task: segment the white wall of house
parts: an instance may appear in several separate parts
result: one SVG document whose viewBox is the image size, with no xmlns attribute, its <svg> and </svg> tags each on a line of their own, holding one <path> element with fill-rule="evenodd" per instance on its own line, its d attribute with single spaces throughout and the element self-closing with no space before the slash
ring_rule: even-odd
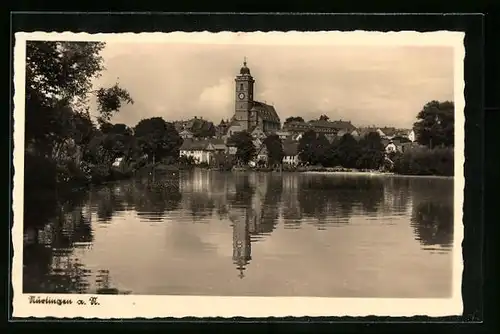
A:
<svg viewBox="0 0 500 334">
<path fill-rule="evenodd" d="M 257 156 L 257 161 L 267 161 L 268 159 L 268 155 L 264 153 L 259 153 Z"/>
<path fill-rule="evenodd" d="M 116 158 L 115 160 L 112 164 L 113 167 L 119 168 L 124 160 L 124 157 L 118 157 L 120 158 Z"/>
<path fill-rule="evenodd" d="M 292 156 L 284 156 L 283 161 L 283 163 L 293 165 L 297 165 L 299 163 L 299 159 L 298 155 L 294 155 Z"/>
<path fill-rule="evenodd" d="M 413 142 L 417 139 L 416 138 L 414 130 L 411 130 L 408 135 L 408 139 L 412 142 Z"/>
<path fill-rule="evenodd" d="M 387 153 L 396 152 L 397 148 L 395 144 L 393 143 L 389 143 L 386 147 L 385 149 Z"/>
<path fill-rule="evenodd" d="M 210 163 L 212 159 L 212 153 L 211 151 L 199 150 L 181 150 L 180 152 L 180 156 L 192 157 L 198 164 L 201 163 L 206 163 L 210 164 Z"/>
</svg>

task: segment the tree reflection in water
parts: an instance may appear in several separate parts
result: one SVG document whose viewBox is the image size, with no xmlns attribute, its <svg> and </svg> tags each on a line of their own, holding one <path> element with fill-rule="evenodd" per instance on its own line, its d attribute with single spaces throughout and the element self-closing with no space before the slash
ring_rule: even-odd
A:
<svg viewBox="0 0 500 334">
<path fill-rule="evenodd" d="M 454 222 L 453 207 L 445 203 L 438 203 L 431 201 L 426 201 L 416 204 L 414 207 L 411 221 L 415 234 L 415 238 L 424 246 L 436 246 L 436 245 L 447 248 L 451 247 L 453 243 L 453 227 Z"/>
<path fill-rule="evenodd" d="M 356 207 L 360 214 L 373 214 L 377 212 L 384 197 L 384 184 L 381 178 L 341 176 L 335 177 L 320 175 L 316 177 L 302 176 L 299 190 L 298 201 L 303 215 L 308 218 L 314 218 L 315 221 L 308 220 L 319 229 L 323 229 L 332 224 L 343 224 L 348 223 L 351 216 L 356 213 L 354 209 Z"/>
<path fill-rule="evenodd" d="M 59 203 L 58 208 L 53 216 L 39 217 L 37 223 L 31 223 L 32 216 L 27 216 L 25 220 L 25 234 L 27 238 L 24 245 L 23 262 L 24 266 L 23 275 L 23 292 L 28 293 L 32 292 L 45 293 L 84 293 L 88 291 L 90 271 L 74 255 L 74 249 L 88 247 L 93 241 L 92 229 L 90 225 L 90 218 L 82 212 L 81 200 L 67 203 Z M 39 221 L 44 221 L 45 226 L 40 226 Z M 25 203 L 25 205 L 33 205 L 33 203 Z"/>
<path fill-rule="evenodd" d="M 445 249 L 451 248 L 453 244 L 454 228 L 453 191 L 453 184 L 452 180 L 444 179 L 429 180 L 415 179 L 412 184 L 413 204 L 411 219 L 411 224 L 414 230 L 415 235 L 415 239 L 419 241 L 423 247 L 432 250 L 432 246 L 439 246 Z"/>
<path fill-rule="evenodd" d="M 179 178 L 178 174 L 171 174 L 166 177 L 153 181 L 150 179 L 140 180 L 135 182 L 132 189 L 133 193 L 134 207 L 137 213 L 140 217 L 150 221 L 162 221 L 166 212 L 173 211 L 177 209 L 182 197 L 179 187 Z"/>
<path fill-rule="evenodd" d="M 116 213 L 128 210 L 135 210 L 139 216 L 143 219 L 151 221 L 161 221 L 167 212 L 176 210 L 182 198 L 179 187 L 179 178 L 178 174 L 171 174 L 161 178 L 157 178 L 153 181 L 152 177 L 126 181 L 106 186 L 91 192 L 91 206 L 97 208 L 97 216 L 100 223 L 109 223 Z"/>
<path fill-rule="evenodd" d="M 104 269 L 99 271 L 94 282 L 90 282 L 93 273 L 82 264 L 75 251 L 81 248 L 91 247 L 93 241 L 92 212 L 91 208 L 95 208 L 95 212 L 99 222 L 104 223 L 109 222 L 116 213 L 123 211 L 132 205 L 138 214 L 149 220 L 156 220 L 161 219 L 166 211 L 175 210 L 180 202 L 181 198 L 178 183 L 175 178 L 171 178 L 161 183 L 152 183 L 148 180 L 142 180 L 118 183 L 92 190 L 80 198 L 71 197 L 63 202 L 55 199 L 52 204 L 52 210 L 32 210 L 41 206 L 40 201 L 36 201 L 37 196 L 26 196 L 25 201 L 26 214 L 24 223 L 25 229 L 23 284 L 24 293 L 34 292 L 43 293 L 87 293 L 93 291 L 97 293 L 124 293 L 110 286 L 109 272 Z M 34 211 L 38 215 L 30 214 Z M 103 282 L 108 282 L 102 286 Z"/>
</svg>

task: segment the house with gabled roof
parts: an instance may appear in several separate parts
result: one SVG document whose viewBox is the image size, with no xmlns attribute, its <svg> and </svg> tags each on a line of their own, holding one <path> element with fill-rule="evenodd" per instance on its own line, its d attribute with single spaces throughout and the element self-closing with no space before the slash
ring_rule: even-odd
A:
<svg viewBox="0 0 500 334">
<path fill-rule="evenodd" d="M 289 122 L 284 125 L 283 130 L 295 135 L 304 133 L 310 129 L 310 127 L 309 123 L 298 121 L 291 121 L 293 122 Z"/>
<path fill-rule="evenodd" d="M 264 161 L 266 164 L 268 161 L 268 153 L 267 148 L 265 144 L 261 144 L 259 148 L 258 147 L 257 152 L 254 160 L 257 162 L 262 161 Z"/>
<path fill-rule="evenodd" d="M 225 135 L 228 138 L 232 136 L 234 134 L 238 132 L 242 132 L 247 130 L 240 122 L 234 119 L 232 120 L 231 120 L 228 126 L 227 131 Z"/>
<path fill-rule="evenodd" d="M 354 136 L 355 138 L 355 139 L 359 140 L 363 138 L 368 134 L 373 132 L 378 133 L 381 138 L 384 139 L 386 138 L 385 134 L 378 128 L 374 127 L 365 127 L 361 128 L 358 128 L 357 130 L 358 136 Z"/>
<path fill-rule="evenodd" d="M 253 138 L 262 140 L 266 138 L 267 136 L 265 132 L 259 127 L 255 127 L 250 134 Z"/>
<path fill-rule="evenodd" d="M 398 130 L 394 127 L 383 127 L 379 129 L 382 132 L 386 138 L 390 139 L 394 137 L 398 134 Z"/>
<path fill-rule="evenodd" d="M 179 134 L 180 137 L 184 139 L 189 139 L 193 138 L 193 133 L 190 131 L 186 129 L 182 130 Z"/>
<path fill-rule="evenodd" d="M 209 140 L 205 139 L 184 139 L 182 146 L 181 144 L 179 155 L 181 156 L 190 157 L 194 159 L 196 163 L 205 163 L 210 164 L 212 160 L 214 154 L 216 150 L 214 145 Z"/>
<path fill-rule="evenodd" d="M 215 139 L 210 139 L 210 143 L 211 143 L 213 147 L 215 152 L 220 153 L 227 153 L 227 147 L 225 141 L 221 138 L 213 138 Z"/>
</svg>

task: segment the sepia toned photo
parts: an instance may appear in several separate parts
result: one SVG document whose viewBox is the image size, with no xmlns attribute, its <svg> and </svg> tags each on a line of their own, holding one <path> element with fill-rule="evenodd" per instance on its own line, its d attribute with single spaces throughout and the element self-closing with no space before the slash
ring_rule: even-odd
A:
<svg viewBox="0 0 500 334">
<path fill-rule="evenodd" d="M 429 32 L 356 32 L 151 33 L 137 34 L 16 33 L 14 57 L 15 103 L 14 115 L 13 264 L 12 271 L 14 317 L 97 318 L 327 316 L 444 316 L 461 314 L 464 127 L 463 33 Z"/>
</svg>

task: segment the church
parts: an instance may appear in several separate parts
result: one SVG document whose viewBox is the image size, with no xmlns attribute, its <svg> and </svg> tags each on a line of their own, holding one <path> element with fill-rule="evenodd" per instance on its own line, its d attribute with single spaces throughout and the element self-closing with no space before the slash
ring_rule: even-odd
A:
<svg viewBox="0 0 500 334">
<path fill-rule="evenodd" d="M 245 60 L 239 74 L 235 79 L 235 111 L 226 134 L 230 136 L 234 133 L 244 131 L 254 134 L 259 133 L 267 135 L 280 130 L 281 124 L 280 119 L 274 107 L 265 103 L 254 100 L 254 87 L 255 81 Z"/>
</svg>

